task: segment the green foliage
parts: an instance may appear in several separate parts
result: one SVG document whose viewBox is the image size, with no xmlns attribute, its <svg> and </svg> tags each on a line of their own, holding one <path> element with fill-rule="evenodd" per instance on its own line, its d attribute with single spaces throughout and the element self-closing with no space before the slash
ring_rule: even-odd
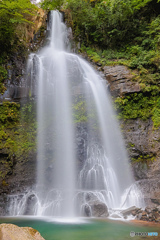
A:
<svg viewBox="0 0 160 240">
<path fill-rule="evenodd" d="M 35 103 L 31 102 L 26 103 L 21 106 L 21 108 L 19 104 L 6 102 L 7 103 L 2 103 L 4 104 L 0 106 L 0 123 L 1 121 L 0 130 L 0 149 L 3 149 L 7 155 L 11 158 L 13 154 L 15 155 L 17 160 L 27 159 L 29 153 L 32 152 L 32 153 L 36 151 L 36 139 L 37 125 L 35 113 Z"/>
<path fill-rule="evenodd" d="M 9 52 L 14 42 L 17 38 L 16 32 L 16 28 L 17 24 L 30 23 L 29 18 L 34 12 L 36 8 L 34 4 L 31 4 L 30 0 L 1 0 L 0 3 L 0 23 L 1 21 L 0 28 L 0 51 L 1 55 Z"/>
<path fill-rule="evenodd" d="M 120 47 L 127 43 L 130 43 L 137 35 L 141 35 L 142 29 L 145 30 L 148 23 L 152 17 L 156 15 L 156 9 L 158 3 L 152 0 L 129 0 L 121 1 L 117 0 L 95 1 L 94 2 L 82 0 L 78 1 L 74 0 L 67 0 L 64 5 L 65 9 L 69 10 L 72 17 L 72 24 L 74 31 L 77 40 L 81 40 L 86 46 L 92 44 L 100 46 L 103 48 L 108 48 L 110 47 L 115 48 Z M 148 15 L 148 9 L 150 10 Z"/>
<path fill-rule="evenodd" d="M 74 101 L 74 104 L 72 108 L 73 110 L 74 115 L 73 113 L 74 121 L 76 123 L 85 122 L 87 121 L 86 108 L 86 103 L 82 97 L 81 96 L 77 96 Z"/>
<path fill-rule="evenodd" d="M 64 0 L 53 0 L 55 1 L 48 0 L 44 0 L 41 4 L 41 8 L 42 8 L 46 10 L 50 10 L 57 9 L 59 10 L 64 2 Z"/>
<path fill-rule="evenodd" d="M 19 120 L 19 111 L 20 105 L 16 103 L 12 102 L 13 103 L 8 102 L 4 102 L 1 106 L 0 104 L 0 123 L 4 125 L 3 126 L 9 127 L 12 124 L 16 124 Z"/>
<path fill-rule="evenodd" d="M 66 6 L 66 8 L 71 10 L 72 19 L 73 19 L 72 25 L 78 41 L 83 41 L 80 51 L 85 52 L 93 62 L 102 64 L 102 66 L 109 65 L 123 64 L 135 70 L 135 78 L 132 80 L 138 82 L 141 88 L 141 92 L 137 93 L 127 94 L 116 99 L 116 105 L 120 118 L 129 119 L 133 119 L 140 118 L 145 120 L 151 117 L 153 121 L 154 128 L 160 127 L 160 108 L 159 104 L 160 82 L 160 17 L 158 9 L 160 8 L 159 1 L 154 0 L 142 1 L 136 0 L 120 1 L 116 0 L 110 1 L 101 1 L 97 2 L 93 5 L 88 1 L 78 1 L 70 0 Z"/>
<path fill-rule="evenodd" d="M 143 168 L 144 166 L 146 168 L 148 164 L 149 164 L 154 161 L 155 161 L 155 155 L 153 154 L 148 155 L 150 154 L 144 154 L 142 155 L 137 156 L 139 157 L 135 157 L 131 159 L 133 163 L 135 163 L 140 162 L 144 164 Z"/>
<path fill-rule="evenodd" d="M 119 113 L 119 118 L 126 119 L 133 119 L 140 118 L 143 120 L 145 120 L 149 118 L 150 117 L 152 117 L 154 128 L 156 128 L 160 126 L 160 99 L 159 95 L 151 91 L 152 92 L 148 92 L 134 93 L 123 97 L 119 97 L 115 100 L 116 106 L 116 108 Z"/>
<path fill-rule="evenodd" d="M 156 128 L 160 127 L 160 96 L 157 100 L 157 101 L 152 111 L 152 115 L 153 113 L 152 118 L 154 125 L 155 129 Z"/>
<path fill-rule="evenodd" d="M 0 64 L 0 94 L 3 94 L 4 93 L 6 89 L 3 82 L 4 82 L 5 78 L 7 77 L 7 73 L 6 69 L 2 66 Z"/>
<path fill-rule="evenodd" d="M 101 50 L 97 48 L 95 49 L 90 47 L 86 47 L 82 45 L 81 49 L 79 50 L 82 52 L 86 52 L 88 56 L 92 61 L 96 63 L 100 63 L 102 66 L 109 65 L 115 65 L 119 64 L 121 65 L 125 65 L 129 66 L 130 63 L 128 59 L 129 59 L 130 54 L 126 52 L 122 49 L 118 51 L 117 49 L 111 49 Z"/>
<path fill-rule="evenodd" d="M 145 120 L 151 116 L 151 111 L 154 105 L 154 96 L 151 101 L 149 97 L 150 96 L 144 96 L 143 93 L 134 93 L 127 96 L 121 98 L 119 97 L 115 100 L 117 108 L 117 110 L 120 110 L 119 116 L 120 118 L 129 119 L 141 118 L 144 120 Z"/>
</svg>

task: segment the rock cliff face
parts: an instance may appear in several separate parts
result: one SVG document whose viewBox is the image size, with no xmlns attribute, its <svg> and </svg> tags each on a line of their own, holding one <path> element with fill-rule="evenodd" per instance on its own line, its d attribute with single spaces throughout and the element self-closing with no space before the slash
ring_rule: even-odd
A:
<svg viewBox="0 0 160 240">
<path fill-rule="evenodd" d="M 146 204 L 151 206 L 155 206 L 160 204 L 160 128 L 156 129 L 153 128 L 153 123 L 151 119 L 148 119 L 144 121 L 141 119 L 129 119 L 120 121 L 121 127 L 126 145 L 133 169 L 134 175 L 138 183 L 141 188 L 145 198 Z M 118 65 L 116 66 L 105 66 L 103 70 L 106 78 L 109 83 L 110 87 L 111 95 L 115 98 L 125 96 L 125 94 L 129 94 L 139 92 L 141 91 L 140 85 L 134 81 L 134 75 L 127 67 Z"/>
<path fill-rule="evenodd" d="M 30 20 L 35 24 L 31 25 L 27 25 L 25 30 L 21 26 L 16 30 L 22 33 L 18 42 L 16 48 L 9 57 L 6 67 L 8 74 L 6 79 L 4 83 L 5 83 L 6 90 L 3 95 L 0 95 L 0 102 L 7 101 L 19 101 L 23 98 L 27 98 L 29 95 L 30 83 L 31 82 L 27 81 L 26 70 L 27 60 L 29 53 L 35 51 L 41 47 L 44 43 L 44 41 L 46 33 L 46 19 L 47 17 L 43 10 L 40 9 L 37 13 L 37 15 L 32 17 Z"/>
<path fill-rule="evenodd" d="M 103 68 L 104 74 L 107 80 L 110 84 L 110 86 L 111 94 L 115 97 L 122 96 L 123 94 L 136 92 L 140 92 L 140 87 L 138 83 L 134 81 L 133 80 L 135 76 L 131 72 L 126 66 L 120 65 L 116 65 L 114 66 L 106 66 Z"/>
<path fill-rule="evenodd" d="M 30 101 L 30 83 L 26 74 L 26 68 L 28 55 L 32 51 L 36 51 L 43 45 L 47 33 L 46 30 L 46 23 L 47 15 L 40 9 L 36 16 L 34 16 L 30 20 L 35 23 L 25 29 L 17 29 L 22 32 L 22 33 L 16 48 L 9 57 L 5 67 L 8 73 L 4 83 L 5 83 L 6 91 L 1 95 L 0 93 L 0 112 L 1 116 L 0 123 L 0 215 L 6 215 L 6 208 L 9 194 L 24 192 L 27 187 L 32 186 L 35 182 L 36 160 L 36 151 L 32 151 L 29 145 L 35 143 L 35 138 L 32 134 L 36 127 L 31 128 L 27 122 L 30 121 L 28 117 L 23 121 L 27 124 L 22 125 L 22 117 L 20 113 L 20 108 L 16 107 L 16 112 L 14 106 L 20 106 L 26 109 L 31 106 L 31 101 L 34 102 L 34 95 Z M 23 152 L 18 160 L 17 156 L 17 147 L 11 150 L 12 146 L 14 146 L 16 141 L 18 141 L 16 145 L 21 147 L 22 139 L 19 138 L 20 134 L 24 135 L 23 129 L 28 125 L 30 129 L 26 128 L 25 132 L 31 136 L 27 141 L 27 135 L 23 137 L 25 139 L 23 143 L 28 149 L 25 155 Z M 4 106 L 4 102 L 9 105 Z M 27 117 L 29 115 L 24 112 Z M 11 118 L 9 119 L 9 114 Z"/>
</svg>

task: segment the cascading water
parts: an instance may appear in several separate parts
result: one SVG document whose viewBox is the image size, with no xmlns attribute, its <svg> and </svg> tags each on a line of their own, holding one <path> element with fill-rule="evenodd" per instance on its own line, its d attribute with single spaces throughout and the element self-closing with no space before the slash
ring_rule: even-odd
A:
<svg viewBox="0 0 160 240">
<path fill-rule="evenodd" d="M 37 85 L 38 125 L 38 149 L 37 186 L 34 192 L 34 196 L 36 196 L 32 202 L 32 214 L 39 215 L 69 217 L 80 216 L 84 214 L 89 216 L 93 216 L 93 205 L 99 203 L 106 205 L 110 209 L 117 209 L 126 208 L 135 205 L 139 207 L 142 203 L 140 193 L 134 182 L 128 162 L 127 156 L 121 135 L 107 90 L 106 82 L 86 61 L 74 54 L 67 52 L 67 29 L 65 25 L 62 21 L 62 15 L 57 11 L 51 11 L 51 21 L 49 25 L 51 30 L 49 44 L 38 53 L 30 55 L 29 66 L 31 73 L 31 79 L 35 79 Z M 20 214 L 24 214 L 23 207 L 21 207 Z M 33 191 L 29 195 L 33 195 Z M 21 206 L 25 204 L 18 204 Z"/>
</svg>

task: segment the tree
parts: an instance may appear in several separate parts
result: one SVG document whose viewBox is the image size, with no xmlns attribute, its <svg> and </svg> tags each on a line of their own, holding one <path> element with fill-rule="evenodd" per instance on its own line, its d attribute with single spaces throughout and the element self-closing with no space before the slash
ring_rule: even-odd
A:
<svg viewBox="0 0 160 240">
<path fill-rule="evenodd" d="M 43 2 L 42 0 L 41 7 L 46 10 L 60 9 L 62 5 L 65 1 L 63 0 L 44 0 Z"/>
<path fill-rule="evenodd" d="M 31 21 L 29 21 L 29 17 L 35 13 L 36 7 L 35 5 L 30 2 L 30 0 L 1 0 L 0 3 L 0 23 L 1 21 L 0 28 L 0 53 L 7 52 L 11 49 L 11 46 L 14 40 L 16 34 L 15 31 L 17 24 L 22 24 L 28 22 L 26 23 L 31 23 Z"/>
</svg>

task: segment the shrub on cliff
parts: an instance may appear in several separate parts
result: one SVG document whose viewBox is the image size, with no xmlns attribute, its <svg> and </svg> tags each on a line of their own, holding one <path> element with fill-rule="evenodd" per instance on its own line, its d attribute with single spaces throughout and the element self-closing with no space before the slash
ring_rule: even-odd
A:
<svg viewBox="0 0 160 240">
<path fill-rule="evenodd" d="M 3 53 L 6 57 L 6 55 L 11 49 L 15 41 L 17 40 L 18 36 L 17 31 L 16 33 L 16 28 L 18 24 L 31 23 L 28 18 L 35 13 L 34 12 L 36 8 L 36 6 L 29 1 L 31 0 L 1 0 L 0 3 L 0 23 L 1 21 L 0 28 L 0 54 L 2 58 Z"/>
</svg>

